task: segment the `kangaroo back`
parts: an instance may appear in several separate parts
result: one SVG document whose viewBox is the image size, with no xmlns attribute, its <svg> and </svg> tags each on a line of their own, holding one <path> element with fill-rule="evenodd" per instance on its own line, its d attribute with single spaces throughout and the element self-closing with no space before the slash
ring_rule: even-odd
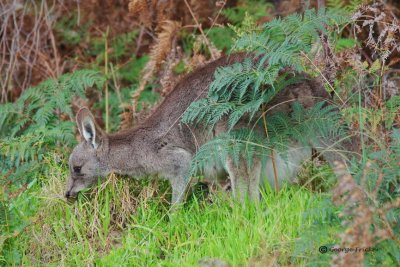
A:
<svg viewBox="0 0 400 267">
<path fill-rule="evenodd" d="M 170 181 L 172 188 L 172 202 L 177 203 L 182 200 L 188 186 L 188 182 L 185 178 L 188 172 L 191 160 L 199 147 L 222 132 L 226 131 L 226 121 L 222 120 L 213 131 L 199 127 L 181 124 L 180 119 L 191 103 L 207 96 L 208 89 L 213 80 L 215 70 L 219 67 L 227 66 L 242 61 L 249 56 L 244 53 L 238 53 L 227 57 L 223 57 L 196 70 L 181 80 L 164 100 L 161 104 L 157 106 L 151 115 L 135 128 L 111 134 L 105 134 L 97 125 L 93 116 L 88 109 L 84 108 L 79 111 L 76 118 L 82 141 L 73 151 L 69 161 L 70 175 L 66 197 L 74 197 L 79 191 L 96 183 L 98 177 L 104 177 L 112 172 L 139 177 L 145 175 L 157 175 Z M 289 86 L 280 92 L 267 107 L 271 113 L 277 111 L 290 111 L 292 102 L 296 100 L 302 103 L 306 107 L 311 107 L 317 101 L 330 98 L 320 83 L 304 74 L 300 74 L 305 78 L 300 82 Z M 262 166 L 269 166 L 270 159 L 255 159 L 253 168 L 248 169 L 243 165 L 236 166 L 230 158 L 221 166 L 210 166 L 210 173 L 220 173 L 223 168 L 228 173 L 231 180 L 233 190 L 242 195 L 250 195 L 253 199 L 258 199 L 258 187 L 260 180 Z"/>
</svg>

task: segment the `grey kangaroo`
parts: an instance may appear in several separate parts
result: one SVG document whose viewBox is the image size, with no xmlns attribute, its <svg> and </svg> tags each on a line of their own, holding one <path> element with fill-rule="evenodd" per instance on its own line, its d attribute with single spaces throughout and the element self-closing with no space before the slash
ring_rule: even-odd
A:
<svg viewBox="0 0 400 267">
<path fill-rule="evenodd" d="M 180 123 L 180 118 L 191 103 L 201 98 L 206 97 L 209 85 L 213 80 L 214 71 L 218 68 L 242 61 L 246 58 L 246 54 L 239 53 L 218 59 L 196 70 L 181 80 L 151 115 L 135 128 L 111 134 L 105 134 L 96 124 L 93 116 L 87 108 L 83 108 L 77 113 L 76 120 L 78 128 L 82 138 L 82 142 L 74 148 L 69 160 L 70 176 L 67 187 L 66 198 L 74 198 L 80 190 L 87 188 L 96 183 L 98 177 L 105 177 L 111 172 L 138 177 L 148 174 L 155 175 L 168 179 L 172 187 L 172 205 L 182 201 L 187 190 L 188 183 L 185 177 L 189 169 L 191 161 L 198 147 L 222 132 L 226 131 L 226 122 L 222 121 L 211 131 Z M 271 158 L 267 157 L 261 159 L 255 158 L 253 165 L 250 169 L 243 161 L 236 165 L 230 157 L 223 166 L 210 166 L 207 176 L 220 177 L 220 173 L 226 172 L 230 177 L 233 194 L 243 199 L 247 197 L 256 201 L 259 197 L 259 187 L 263 182 L 261 178 L 267 176 L 269 180 L 274 178 Z M 294 100 L 299 101 L 304 107 L 311 107 L 318 101 L 331 98 L 319 81 L 308 78 L 297 84 L 290 85 L 279 93 L 269 105 L 271 112 L 278 111 L 290 111 L 291 104 Z M 287 157 L 275 156 L 276 165 L 280 181 L 286 179 L 290 180 L 295 177 L 301 163 L 305 160 L 311 158 L 311 147 L 302 147 L 294 143 L 288 150 Z M 323 155 L 330 164 L 341 159 L 334 153 L 328 152 Z M 324 149 L 330 144 L 316 144 L 320 149 Z"/>
</svg>

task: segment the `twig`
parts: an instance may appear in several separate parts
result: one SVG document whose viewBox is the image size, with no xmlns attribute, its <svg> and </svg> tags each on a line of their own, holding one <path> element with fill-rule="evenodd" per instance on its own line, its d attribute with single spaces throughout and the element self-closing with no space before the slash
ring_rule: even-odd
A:
<svg viewBox="0 0 400 267">
<path fill-rule="evenodd" d="M 111 73 L 114 85 L 115 90 L 117 94 L 118 99 L 120 103 L 120 105 L 123 103 L 120 90 L 120 86 L 117 82 L 116 76 L 116 72 L 112 63 L 110 63 Z"/>
<path fill-rule="evenodd" d="M 308 59 L 308 60 L 313 66 L 325 81 L 333 92 L 338 97 L 342 104 L 344 104 L 344 102 L 343 100 L 325 76 L 321 71 L 312 61 L 304 52 L 302 52 L 300 53 Z"/>
<path fill-rule="evenodd" d="M 211 25 L 209 29 L 207 30 L 206 35 L 207 36 L 210 31 L 214 26 L 222 10 L 225 6 L 226 5 L 226 1 L 219 1 L 221 2 L 221 6 L 216 16 L 213 20 Z"/>
<path fill-rule="evenodd" d="M 197 25 L 203 39 L 203 40 L 209 49 L 210 54 L 212 59 L 215 60 L 216 58 L 216 57 L 213 52 L 212 49 L 211 45 L 204 32 L 202 28 L 202 26 L 198 21 L 189 4 L 187 1 L 188 0 L 184 0 L 185 3 L 190 13 L 196 24 Z"/>
<path fill-rule="evenodd" d="M 276 165 L 275 158 L 275 152 L 273 148 L 271 148 L 271 157 L 273 168 L 274 175 L 275 187 L 277 193 L 279 190 L 279 180 L 278 178 Z M 264 128 L 266 135 L 266 136 L 269 141 L 269 137 L 267 125 L 265 115 L 265 113 L 263 113 L 263 120 Z"/>
<path fill-rule="evenodd" d="M 136 54 L 136 57 L 138 53 L 141 46 L 142 41 L 143 39 L 145 27 L 142 24 L 140 27 L 140 30 L 138 38 L 136 42 L 135 56 Z"/>
</svg>

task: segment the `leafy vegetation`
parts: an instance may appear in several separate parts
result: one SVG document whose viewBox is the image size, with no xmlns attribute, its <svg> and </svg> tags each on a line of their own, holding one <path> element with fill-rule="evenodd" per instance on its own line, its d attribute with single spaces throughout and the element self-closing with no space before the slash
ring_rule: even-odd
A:
<svg viewBox="0 0 400 267">
<path fill-rule="evenodd" d="M 13 195 L 13 191 L 23 188 L 29 189 L 39 183 L 38 175 L 51 171 L 46 162 L 46 158 L 50 152 L 55 150 L 63 156 L 63 148 L 76 144 L 74 124 L 69 120 L 64 120 L 63 116 L 73 117 L 71 106 L 72 97 L 77 95 L 85 99 L 85 91 L 87 87 L 96 86 L 101 89 L 105 80 L 99 73 L 89 70 L 81 70 L 70 74 L 66 74 L 55 80 L 48 80 L 35 87 L 25 90 L 16 102 L 0 105 L 0 127 L 1 131 L 0 148 L 0 165 L 3 189 L 0 196 L 1 203 L 0 210 L 0 229 L 2 233 L 1 246 L 5 240 L 17 232 L 21 231 L 30 224 L 30 217 L 38 207 L 33 197 L 27 196 L 9 203 L 7 200 Z"/>
<path fill-rule="evenodd" d="M 398 88 L 398 25 L 394 23 L 399 7 L 380 2 L 359 7 L 369 1 L 327 0 L 326 7 L 273 18 L 282 8 L 279 1 L 273 4 L 257 0 L 239 1 L 233 7 L 223 0 L 211 7 L 200 1 L 150 1 L 158 5 L 148 5 L 146 0 L 131 0 L 129 6 L 131 17 L 127 16 L 128 4 L 112 3 L 112 7 L 88 5 L 84 3 L 48 6 L 45 0 L 38 9 L 31 2 L 11 8 L 6 4 L 0 4 L 5 11 L 0 32 L 0 48 L 8 54 L 2 58 L 0 76 L 1 93 L 0 116 L 0 264 L 7 266 L 69 266 L 74 265 L 131 266 L 266 266 L 273 265 L 294 266 L 323 265 L 350 266 L 396 266 L 400 261 L 400 190 L 400 100 Z M 317 136 L 333 137 L 351 135 L 360 141 L 360 149 L 349 165 L 351 172 L 337 177 L 333 175 L 333 170 L 318 157 L 304 165 L 296 185 L 285 185 L 277 192 L 267 186 L 258 205 L 252 203 L 238 204 L 228 193 L 209 186 L 207 191 L 196 185 L 186 204 L 171 214 L 169 207 L 170 191 L 168 183 L 149 177 L 139 180 L 112 174 L 96 187 L 80 194 L 76 203 L 66 203 L 63 194 L 68 173 L 67 160 L 75 141 L 74 110 L 83 105 L 90 106 L 101 125 L 103 120 L 110 131 L 130 127 L 140 121 L 157 101 L 170 91 L 181 76 L 219 55 L 222 51 L 245 51 L 252 59 L 217 70 L 207 98 L 193 103 L 183 116 L 182 121 L 212 128 L 222 117 L 228 117 L 229 131 L 201 147 L 193 161 L 191 175 L 210 161 L 224 160 L 220 156 L 232 155 L 238 161 L 242 154 L 250 164 L 253 155 L 270 153 L 271 149 L 284 150 L 290 140 L 306 143 Z M 328 92 L 334 95 L 334 105 L 321 102 L 307 109 L 299 103 L 292 103 L 292 113 L 278 112 L 263 118 L 265 106 L 283 89 L 303 81 L 299 76 L 281 74 L 287 70 L 304 74 L 311 79 L 322 79 Z M 327 75 L 321 35 L 326 35 L 333 52 L 337 73 Z M 335 253 L 331 248 L 373 248 L 366 253 Z M 251 130 L 256 123 L 268 125 L 266 138 Z M 237 122 L 243 118 L 249 118 L 248 129 L 237 129 Z M 12 44 L 21 45 L 20 53 L 7 50 Z M 23 19 L 28 24 L 14 25 L 11 18 Z M 22 45 L 19 38 L 28 40 L 30 47 Z M 328 253 L 319 252 L 321 246 L 327 246 Z M 336 171 L 340 172 L 346 167 L 338 165 Z M 108 7 L 110 17 L 103 12 Z"/>
<path fill-rule="evenodd" d="M 58 177 L 66 177 L 66 169 L 55 162 L 49 162 L 53 171 L 44 178 L 46 182 L 42 189 L 30 189 L 27 193 L 37 206 L 45 207 L 38 215 L 41 222 L 30 226 L 21 237 L 13 241 L 13 248 L 26 250 L 25 254 L 20 254 L 20 250 L 5 253 L 5 260 L 11 263 L 27 265 L 37 264 L 80 265 L 94 264 L 103 266 L 116 265 L 133 265 L 138 266 L 159 264 L 161 259 L 164 266 L 193 266 L 200 260 L 206 260 L 216 258 L 234 265 L 246 264 L 248 260 L 263 262 L 263 257 L 290 263 L 304 264 L 304 254 L 292 255 L 294 245 L 293 240 L 316 222 L 323 223 L 324 216 L 320 216 L 320 212 L 324 213 L 322 207 L 329 197 L 325 194 L 315 195 L 310 191 L 296 187 L 283 188 L 280 194 L 274 194 L 271 189 L 263 195 L 263 200 L 261 206 L 255 206 L 249 203 L 245 206 L 240 205 L 224 194 L 214 195 L 206 201 L 193 197 L 184 208 L 173 214 L 168 213 L 168 206 L 162 193 L 168 184 L 158 182 L 121 180 L 112 176 L 89 195 L 81 195 L 76 205 L 67 205 L 59 199 L 60 190 L 64 185 L 64 180 Z M 329 244 L 334 236 L 330 236 L 322 241 Z M 315 209 L 315 213 L 304 216 L 305 212 Z M 317 250 L 306 252 L 315 255 Z M 251 235 L 245 228 L 253 229 Z"/>
<path fill-rule="evenodd" d="M 207 143 L 200 148 L 193 160 L 190 175 L 195 175 L 197 170 L 201 170 L 213 162 L 225 162 L 228 155 L 232 157 L 235 162 L 239 162 L 240 155 L 244 155 L 250 165 L 252 160 L 255 155 L 262 156 L 268 155 L 272 148 L 285 153 L 290 141 L 294 140 L 306 146 L 311 140 L 315 141 L 320 137 L 329 137 L 334 138 L 340 135 L 341 129 L 338 125 L 340 117 L 331 106 L 323 107 L 326 102 L 320 102 L 312 108 L 306 110 L 300 104 L 295 102 L 293 105 L 293 112 L 289 114 L 281 112 L 276 113 L 270 116 L 267 121 L 269 137 L 268 139 L 261 136 L 251 129 L 237 129 L 220 135 Z M 214 114 L 213 118 L 218 116 Z"/>
<path fill-rule="evenodd" d="M 1 148 L 0 152 L 1 162 L 1 167 L 3 174 L 9 171 L 14 166 L 19 168 L 21 163 L 29 163 L 33 161 L 40 162 L 47 151 L 51 150 L 57 145 L 62 145 L 70 146 L 75 144 L 74 131 L 74 126 L 72 122 L 67 120 L 62 120 L 62 115 L 67 115 L 72 119 L 73 115 L 70 103 L 73 96 L 79 96 L 85 99 L 85 91 L 87 87 L 95 86 L 99 88 L 103 86 L 105 80 L 101 75 L 94 71 L 88 70 L 83 70 L 61 76 L 58 80 L 48 80 L 42 83 L 38 86 L 27 89 L 19 98 L 15 103 L 8 103 L 0 106 Z"/>
</svg>

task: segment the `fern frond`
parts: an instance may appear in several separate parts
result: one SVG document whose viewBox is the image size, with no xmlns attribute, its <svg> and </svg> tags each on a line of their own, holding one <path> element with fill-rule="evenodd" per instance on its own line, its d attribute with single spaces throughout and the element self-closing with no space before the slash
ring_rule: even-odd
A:
<svg viewBox="0 0 400 267">
<path fill-rule="evenodd" d="M 151 13 L 151 6 L 149 5 L 149 1 L 145 0 L 131 0 L 128 5 L 129 12 L 134 16 L 139 18 L 139 21 L 148 27 L 150 27 L 152 22 Z M 151 5 L 153 1 L 150 1 Z"/>
<path fill-rule="evenodd" d="M 239 129 L 224 133 L 218 136 L 201 147 L 192 160 L 191 167 L 187 177 L 194 176 L 199 171 L 203 171 L 209 165 L 213 165 L 216 163 L 224 164 L 228 156 L 232 158 L 235 164 L 238 164 L 240 160 L 240 156 L 243 155 L 250 165 L 254 155 L 259 155 L 264 151 L 261 149 L 269 149 L 262 144 L 265 140 L 262 136 L 255 133 L 248 129 Z"/>
<path fill-rule="evenodd" d="M 348 21 L 348 17 L 340 12 L 321 9 L 317 13 L 313 10 L 307 10 L 304 15 L 294 14 L 284 18 L 277 18 L 265 24 L 261 27 L 246 31 L 241 31 L 235 43 L 233 50 L 242 50 L 250 52 L 249 57 L 240 63 L 217 69 L 214 74 L 214 79 L 209 88 L 207 100 L 200 100 L 199 104 L 194 103 L 188 108 L 183 117 L 184 123 L 197 122 L 201 121 L 207 126 L 213 127 L 217 121 L 225 116 L 229 117 L 229 130 L 233 129 L 240 119 L 247 114 L 252 118 L 260 109 L 263 104 L 267 104 L 280 90 L 295 82 L 284 75 L 290 72 L 300 73 L 306 70 L 303 55 L 307 53 L 310 58 L 313 44 L 319 41 L 319 32 L 324 32 Z"/>
<path fill-rule="evenodd" d="M 132 93 L 132 99 L 133 111 L 136 111 L 138 100 L 145 87 L 152 77 L 160 68 L 161 64 L 167 57 L 170 53 L 173 47 L 174 38 L 176 38 L 177 33 L 181 28 L 181 23 L 176 21 L 170 20 L 164 20 L 161 26 L 161 30 L 158 34 L 156 43 L 151 49 L 150 56 L 150 60 L 146 64 L 142 72 L 143 73 L 143 77 L 137 89 Z"/>
<path fill-rule="evenodd" d="M 0 140 L 0 158 L 4 163 L 1 167 L 6 169 L 33 161 L 40 161 L 44 154 L 51 148 L 53 148 L 60 144 L 70 145 L 74 143 L 74 124 L 70 121 L 62 121 L 60 116 L 65 113 L 72 118 L 73 115 L 70 107 L 70 103 L 73 96 L 78 96 L 85 97 L 85 91 L 87 87 L 97 86 L 101 88 L 105 82 L 105 78 L 97 72 L 92 70 L 81 70 L 73 73 L 66 74 L 57 79 L 50 79 L 43 82 L 36 87 L 32 87 L 26 90 L 15 103 L 0 105 L 0 127 L 1 131 Z"/>
<path fill-rule="evenodd" d="M 268 116 L 267 121 L 269 133 L 271 139 L 274 145 L 279 150 L 285 149 L 289 139 L 309 146 L 312 141 L 318 141 L 319 138 L 336 137 L 343 134 L 344 129 L 340 122 L 341 115 L 336 109 L 336 107 L 330 105 L 326 106 L 326 102 L 322 101 L 317 103 L 313 108 L 306 109 L 297 102 L 293 103 L 292 108 L 293 110 L 291 114 L 277 113 Z"/>
<path fill-rule="evenodd" d="M 326 138 L 330 137 L 334 138 L 343 133 L 343 128 L 340 124 L 340 115 L 335 106 L 329 106 L 323 101 L 318 103 L 312 108 L 306 109 L 298 102 L 294 103 L 290 114 L 279 112 L 267 116 L 268 134 L 269 138 L 266 138 L 265 133 L 250 130 L 254 127 L 246 129 L 235 129 L 218 136 L 201 147 L 193 159 L 189 175 L 195 175 L 197 171 L 201 171 L 209 165 L 219 161 L 223 165 L 228 156 L 232 158 L 236 164 L 240 161 L 240 155 L 246 160 L 248 165 L 250 166 L 255 156 L 262 157 L 268 157 L 272 148 L 278 150 L 282 156 L 284 156 L 291 142 L 297 142 L 309 147 L 312 142 L 317 140 L 322 137 Z"/>
</svg>

